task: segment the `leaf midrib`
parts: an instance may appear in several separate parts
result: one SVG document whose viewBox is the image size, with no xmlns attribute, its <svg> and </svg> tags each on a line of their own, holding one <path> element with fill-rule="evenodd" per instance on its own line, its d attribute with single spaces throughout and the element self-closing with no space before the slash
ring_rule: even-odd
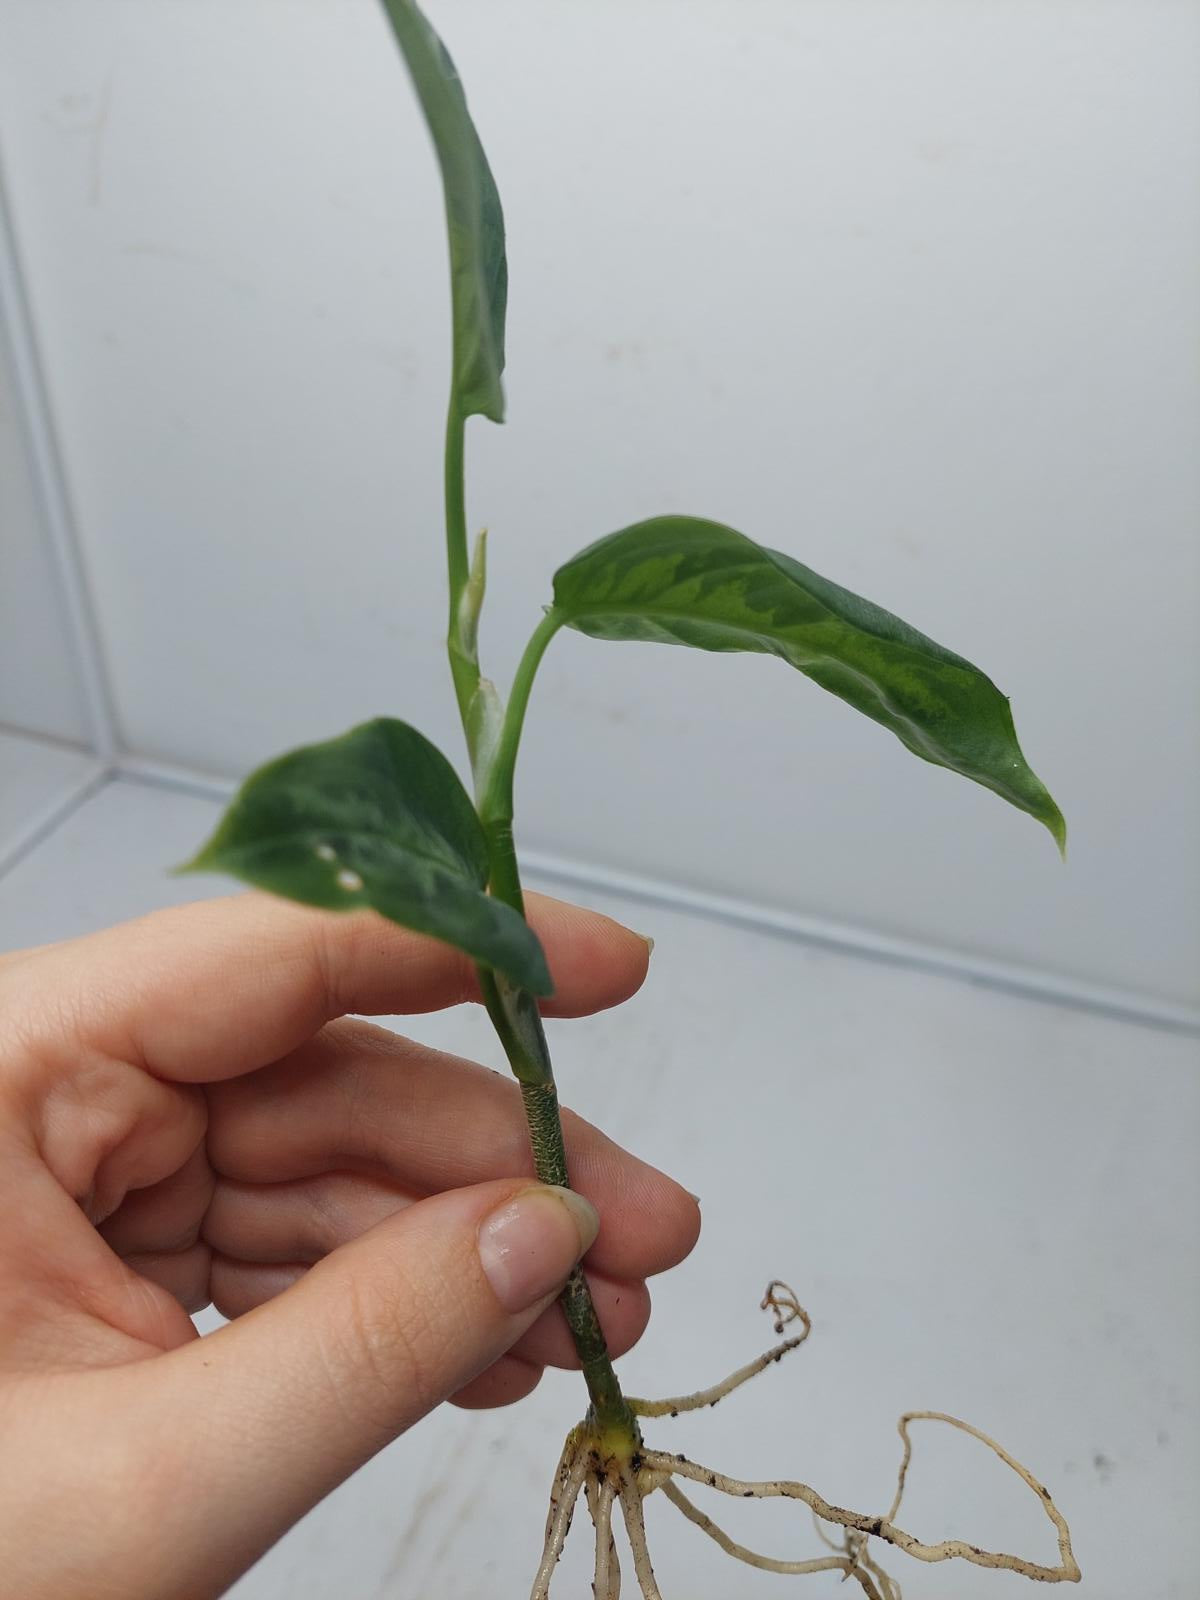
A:
<svg viewBox="0 0 1200 1600">
<path fill-rule="evenodd" d="M 712 625 L 753 636 L 754 629 L 742 622 L 701 615 L 681 604 L 612 601 L 553 608 L 561 613 L 567 625 L 582 617 L 624 616 L 657 617 Z M 967 662 L 947 661 L 911 643 L 869 630 L 841 616 L 808 590 L 801 590 L 806 598 L 822 612 L 821 618 L 809 623 L 802 622 L 790 625 L 798 629 L 820 626 L 831 621 L 860 639 L 870 640 L 924 663 L 934 662 L 938 667 L 954 667 L 976 678 L 985 676 Z M 792 643 L 784 629 L 774 630 L 767 625 L 761 630 L 764 637 Z M 829 651 L 814 652 L 814 660 L 827 660 L 846 666 L 837 655 Z M 787 575 L 780 573 L 786 583 Z"/>
<path fill-rule="evenodd" d="M 655 604 L 614 601 L 604 604 L 595 603 L 554 608 L 562 614 L 567 625 L 583 617 L 623 616 L 658 617 L 720 627 L 753 636 L 755 629 L 742 622 L 701 615 L 681 605 Z M 910 644 L 873 633 L 839 616 L 818 599 L 808 596 L 823 613 L 821 618 L 811 623 L 799 623 L 791 625 L 797 628 L 815 627 L 831 620 L 859 638 L 872 640 L 925 661 L 938 659 Z M 784 630 L 763 626 L 761 636 L 791 643 Z M 814 652 L 816 659 L 840 660 L 831 651 Z"/>
<path fill-rule="evenodd" d="M 486 889 L 461 870 L 462 862 L 458 861 L 457 868 L 449 866 L 442 858 L 432 856 L 423 851 L 399 844 L 387 834 L 358 828 L 333 827 L 323 830 L 312 828 L 296 831 L 273 832 L 266 843 L 226 847 L 220 851 L 221 856 L 230 861 L 249 858 L 273 846 L 291 844 L 299 847 L 301 842 L 316 839 L 319 844 L 321 834 L 337 836 L 353 841 L 358 840 L 382 841 L 425 864 L 457 878 L 483 895 Z"/>
</svg>

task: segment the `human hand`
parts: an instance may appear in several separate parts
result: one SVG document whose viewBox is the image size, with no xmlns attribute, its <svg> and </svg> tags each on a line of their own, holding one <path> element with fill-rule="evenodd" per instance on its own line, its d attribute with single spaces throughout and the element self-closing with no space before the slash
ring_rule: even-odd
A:
<svg viewBox="0 0 1200 1600">
<path fill-rule="evenodd" d="M 164 912 L 92 937 L 0 958 L 0 1591 L 16 1600 L 197 1600 L 219 1594 L 309 1508 L 383 1446 L 449 1396 L 466 1405 L 500 1405 L 531 1391 L 545 1366 L 575 1364 L 554 1295 L 593 1234 L 594 1214 L 534 1184 L 516 1084 L 345 1015 L 429 1011 L 473 997 L 471 965 L 452 949 L 368 915 L 324 916 L 264 896 L 246 895 Z M 637 1341 L 649 1313 L 644 1278 L 682 1260 L 698 1234 L 697 1207 L 685 1191 L 568 1113 L 563 1117 L 573 1180 L 603 1218 L 587 1268 L 613 1354 Z M 619 1002 L 640 987 L 648 964 L 646 943 L 606 918 L 533 896 L 529 903 L 557 985 L 548 1014 L 583 1015 Z M 211 1302 L 235 1321 L 200 1340 L 187 1314 Z"/>
</svg>

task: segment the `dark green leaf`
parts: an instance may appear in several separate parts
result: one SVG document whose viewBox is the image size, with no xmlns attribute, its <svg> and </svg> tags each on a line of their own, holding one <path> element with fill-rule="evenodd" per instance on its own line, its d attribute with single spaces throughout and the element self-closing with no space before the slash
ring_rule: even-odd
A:
<svg viewBox="0 0 1200 1600">
<path fill-rule="evenodd" d="M 552 992 L 541 944 L 518 913 L 485 893 L 489 870 L 486 840 L 471 800 L 445 756 L 416 730 L 401 721 L 377 718 L 331 741 L 295 750 L 262 767 L 245 781 L 211 839 L 183 871 L 219 871 L 304 904 L 342 911 L 371 908 L 392 921 L 455 946 L 537 995 Z"/>
<path fill-rule="evenodd" d="M 785 554 L 769 550 L 724 525 L 688 517 L 666 516 L 640 523 L 601 539 L 558 570 L 554 580 L 555 612 L 568 625 L 596 638 L 655 641 L 721 651 L 752 651 L 776 655 L 893 732 L 915 755 L 980 782 L 1043 823 L 1063 848 L 1066 827 L 1054 802 L 1025 761 L 1018 744 L 1007 699 L 981 671 L 889 613 L 820 576 Z"/>
<path fill-rule="evenodd" d="M 462 415 L 482 414 L 497 423 L 504 420 L 503 373 L 507 279 L 503 214 L 496 186 L 471 116 L 456 68 L 438 35 L 413 0 L 383 0 L 383 5 L 411 74 L 436 150 L 443 177 L 451 270 L 454 351 L 453 364 L 455 401 Z"/>
</svg>

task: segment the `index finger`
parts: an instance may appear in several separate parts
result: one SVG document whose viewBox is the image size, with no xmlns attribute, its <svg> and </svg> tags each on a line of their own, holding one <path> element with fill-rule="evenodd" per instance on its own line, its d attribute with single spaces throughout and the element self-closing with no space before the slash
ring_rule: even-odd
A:
<svg viewBox="0 0 1200 1600">
<path fill-rule="evenodd" d="M 45 947 L 0 972 L 8 992 L 0 1014 L 20 1018 L 24 1037 L 74 1051 L 83 1045 L 175 1081 L 214 1081 L 254 1070 L 295 1048 L 327 1022 L 346 1013 L 377 1015 L 430 1011 L 480 997 L 469 957 L 432 938 L 400 928 L 372 912 L 332 913 L 315 911 L 268 895 L 251 892 L 167 910 L 67 943 Z M 527 914 L 546 951 L 556 993 L 542 1007 L 550 1016 L 586 1015 L 613 1005 L 635 993 L 647 974 L 648 941 L 603 915 L 546 897 L 530 894 Z"/>
</svg>

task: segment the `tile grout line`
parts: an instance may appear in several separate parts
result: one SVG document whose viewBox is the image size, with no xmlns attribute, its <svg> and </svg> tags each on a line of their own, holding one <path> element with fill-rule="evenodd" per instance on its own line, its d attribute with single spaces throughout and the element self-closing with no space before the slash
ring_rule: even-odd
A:
<svg viewBox="0 0 1200 1600">
<path fill-rule="evenodd" d="M 71 754 L 95 760 L 99 759 L 89 745 L 78 740 L 46 732 L 40 729 L 0 719 L 0 738 L 9 738 L 66 754 Z"/>
<path fill-rule="evenodd" d="M 729 925 L 886 965 L 948 978 L 1029 1001 L 1062 1006 L 1165 1031 L 1200 1035 L 1200 1009 L 1053 972 L 1043 975 L 1032 969 L 815 915 L 779 909 L 688 886 L 627 873 L 607 867 L 576 863 L 536 850 L 526 850 L 523 857 L 532 869 L 561 883 L 620 895 L 647 905 L 687 912 Z"/>
<path fill-rule="evenodd" d="M 113 761 L 119 746 L 115 708 L 93 602 L 85 568 L 26 288 L 7 185 L 0 169 L 0 333 L 11 356 L 17 405 L 34 491 L 54 563 L 60 599 L 65 609 L 78 689 L 83 698 L 89 743 L 94 754 L 103 764 Z"/>
<path fill-rule="evenodd" d="M 0 886 L 5 876 L 28 857 L 114 779 L 115 770 L 112 766 L 93 760 L 91 769 L 43 808 L 9 846 L 0 853 Z"/>
<path fill-rule="evenodd" d="M 1044 975 L 1027 968 L 814 915 L 777 909 L 726 895 L 600 865 L 569 860 L 535 849 L 526 849 L 522 857 L 531 872 L 567 886 L 626 897 L 646 905 L 703 916 L 713 921 L 880 963 L 948 978 L 1030 1001 L 1064 1006 L 1120 1021 L 1180 1034 L 1200 1034 L 1200 1009 L 1054 973 Z M 226 801 L 237 787 L 236 781 L 210 777 L 183 767 L 126 756 L 112 769 L 115 778 L 200 799 Z"/>
</svg>

